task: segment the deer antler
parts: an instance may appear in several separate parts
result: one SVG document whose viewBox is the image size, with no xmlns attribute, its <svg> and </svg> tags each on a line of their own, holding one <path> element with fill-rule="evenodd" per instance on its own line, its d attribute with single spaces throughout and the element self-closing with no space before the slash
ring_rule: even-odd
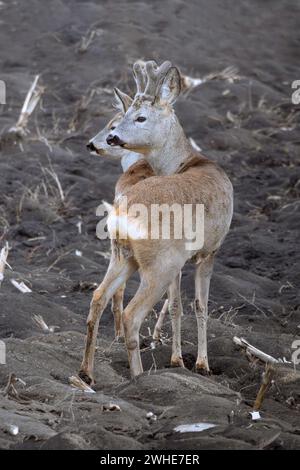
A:
<svg viewBox="0 0 300 470">
<path fill-rule="evenodd" d="M 145 65 L 146 68 L 147 82 L 144 92 L 145 96 L 146 95 L 154 96 L 157 88 L 160 82 L 167 72 L 171 66 L 171 62 L 167 61 L 164 62 L 158 67 L 155 61 L 148 61 Z"/>
<path fill-rule="evenodd" d="M 133 68 L 133 73 L 136 84 L 137 90 L 136 94 L 141 94 L 144 92 L 146 84 L 147 77 L 146 76 L 145 67 L 146 63 L 141 60 L 139 60 L 134 63 Z"/>
</svg>

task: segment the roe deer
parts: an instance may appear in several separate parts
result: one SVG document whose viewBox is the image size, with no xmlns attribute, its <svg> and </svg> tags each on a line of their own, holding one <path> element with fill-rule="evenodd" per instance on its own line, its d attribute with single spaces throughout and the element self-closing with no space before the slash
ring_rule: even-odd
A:
<svg viewBox="0 0 300 470">
<path fill-rule="evenodd" d="M 198 328 L 198 350 L 196 369 L 202 372 L 209 372 L 206 331 L 208 292 L 215 254 L 228 232 L 232 216 L 233 204 L 233 195 L 232 186 L 226 174 L 213 162 L 196 153 L 188 141 L 175 115 L 172 106 L 180 92 L 180 76 L 178 70 L 173 67 L 159 77 L 155 64 L 147 63 L 147 86 L 143 93 L 138 93 L 121 122 L 108 138 L 107 142 L 135 152 L 142 153 L 159 176 L 152 176 L 137 183 L 126 194 L 129 207 L 137 203 L 141 203 L 148 208 L 157 203 L 178 204 L 182 207 L 186 204 L 204 204 L 205 208 L 204 245 L 199 249 L 187 248 L 186 239 L 155 239 L 123 238 L 121 233 L 112 243 L 113 250 L 111 261 L 104 280 L 94 293 L 88 318 L 88 323 L 85 353 L 79 375 L 88 383 L 93 382 L 93 364 L 95 344 L 99 320 L 108 301 L 120 286 L 124 284 L 134 271 L 139 269 L 141 280 L 139 289 L 124 311 L 123 320 L 125 331 L 125 338 L 132 377 L 143 372 L 139 349 L 139 332 L 143 319 L 172 283 L 177 287 L 181 269 L 187 260 L 192 258 L 196 260 L 195 291 L 195 310 Z M 178 288 L 174 287 L 173 300 L 170 309 L 174 334 L 171 364 L 182 365 L 180 333 L 180 297 Z M 135 219 L 122 212 L 122 196 L 114 205 L 113 211 L 109 218 L 110 231 L 122 219 L 126 219 L 128 226 L 134 227 Z"/>
<path fill-rule="evenodd" d="M 89 141 L 87 147 L 93 154 L 115 160 L 121 160 L 121 165 L 124 173 L 120 177 L 117 182 L 115 190 L 115 200 L 117 200 L 121 195 L 135 184 L 140 181 L 155 174 L 149 163 L 144 159 L 143 155 L 123 149 L 120 147 L 112 147 L 106 143 L 107 138 L 111 131 L 119 124 L 127 110 L 133 101 L 130 97 L 119 90 L 115 87 L 114 92 L 116 101 L 115 106 L 119 111 L 94 138 Z M 124 336 L 122 320 L 123 305 L 125 285 L 122 285 L 112 297 L 112 311 L 114 319 L 115 336 L 117 339 Z M 161 336 L 162 325 L 168 309 L 168 299 L 166 299 L 163 306 L 154 329 L 153 336 L 153 340 L 159 340 Z M 143 75 L 139 74 L 136 78 L 137 92 L 141 92 L 142 87 L 146 85 L 143 79 Z M 190 77 L 183 76 L 182 80 L 193 80 L 192 84 L 186 84 L 186 89 L 193 87 L 199 84 L 200 79 L 190 79 Z M 145 62 L 139 61 L 142 74 L 144 74 Z"/>
<path fill-rule="evenodd" d="M 116 185 L 115 194 L 115 200 L 136 183 L 150 176 L 155 176 L 154 170 L 141 154 L 123 149 L 120 147 L 112 147 L 107 144 L 106 140 L 111 131 L 119 124 L 128 108 L 134 101 L 127 95 L 116 88 L 114 90 L 116 101 L 115 106 L 119 111 L 96 136 L 89 141 L 87 147 L 93 154 L 116 160 L 121 160 L 121 165 L 124 173 L 119 179 Z M 124 337 L 121 317 L 123 310 L 123 302 L 125 286 L 123 286 L 112 296 L 112 311 L 114 319 L 115 333 L 115 338 Z M 194 78 L 181 74 L 181 87 L 183 91 L 188 91 L 206 82 L 207 78 Z M 160 339 L 163 322 L 168 309 L 168 298 L 164 303 L 153 333 L 153 339 L 158 340 Z M 146 84 L 145 67 L 147 63 L 141 60 L 137 62 L 141 70 L 135 78 L 137 89 L 137 93 L 141 93 Z M 214 74 L 214 77 L 222 77 L 222 74 Z M 192 145 L 196 145 L 191 138 Z"/>
<path fill-rule="evenodd" d="M 117 147 L 113 147 L 107 144 L 106 140 L 109 134 L 120 122 L 123 116 L 133 101 L 128 95 L 115 88 L 116 107 L 119 111 L 97 135 L 89 141 L 87 146 L 91 153 L 112 159 L 120 160 L 124 174 L 119 179 L 116 186 L 115 196 L 116 200 L 121 194 L 139 181 L 155 174 L 151 166 L 144 158 L 141 154 Z M 220 72 L 211 73 L 201 78 L 194 78 L 181 73 L 181 90 L 185 93 L 209 81 L 218 79 L 232 81 L 238 78 L 237 71 L 234 67 L 228 67 Z M 121 318 L 123 307 L 124 285 L 112 296 L 112 312 L 114 317 L 115 331 L 116 338 L 123 336 L 123 328 Z M 142 70 L 135 77 L 137 88 L 137 92 L 140 94 L 145 87 L 147 78 L 145 75 L 146 62 L 139 60 L 136 66 Z M 153 339 L 158 340 L 160 339 L 163 322 L 168 309 L 168 300 L 166 300 L 161 311 L 153 333 Z M 189 138 L 191 144 L 196 150 L 200 150 L 192 138 Z"/>
</svg>

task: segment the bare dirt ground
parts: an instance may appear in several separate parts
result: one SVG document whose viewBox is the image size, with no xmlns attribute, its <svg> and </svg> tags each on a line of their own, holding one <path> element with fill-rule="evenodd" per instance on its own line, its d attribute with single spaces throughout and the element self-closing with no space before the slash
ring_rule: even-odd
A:
<svg viewBox="0 0 300 470">
<path fill-rule="evenodd" d="M 293 341 L 299 337 L 300 315 L 299 282 L 300 108 L 291 102 L 291 82 L 300 78 L 299 57 L 299 5 L 297 1 L 259 0 L 167 1 L 163 2 L 54 0 L 49 2 L 39 0 L 13 1 L 4 0 L 0 5 L 0 78 L 7 84 L 7 104 L 0 107 L 0 129 L 3 135 L 16 121 L 29 86 L 38 72 L 46 89 L 41 104 L 30 120 L 30 133 L 21 144 L 1 139 L 0 160 L 0 249 L 8 239 L 11 248 L 8 259 L 13 271 L 7 268 L 0 292 L 0 336 L 7 346 L 7 366 L 0 365 L 0 448 L 26 449 L 217 449 L 300 448 L 299 399 L 299 381 L 289 385 L 272 386 L 263 405 L 262 420 L 252 423 L 249 414 L 260 383 L 261 367 L 250 368 L 247 359 L 232 344 L 233 335 L 242 336 L 274 357 L 291 359 Z M 209 82 L 178 101 L 176 108 L 187 134 L 193 137 L 206 155 L 220 163 L 231 177 L 235 192 L 235 212 L 231 230 L 217 258 L 209 303 L 209 357 L 213 375 L 207 379 L 193 373 L 196 350 L 196 324 L 191 305 L 193 298 L 193 268 L 186 267 L 183 277 L 184 318 L 182 335 L 186 370 L 170 370 L 170 321 L 164 326 L 165 341 L 149 349 L 156 313 L 150 315 L 142 331 L 142 356 L 145 372 L 135 383 L 130 381 L 124 345 L 113 342 L 113 323 L 109 308 L 102 318 L 96 361 L 96 394 L 73 391 L 67 378 L 77 372 L 82 356 L 87 312 L 94 284 L 102 279 L 108 263 L 109 244 L 95 238 L 96 208 L 103 198 L 112 202 L 115 183 L 120 173 L 119 164 L 91 157 L 85 149 L 86 142 L 112 115 L 112 85 L 130 93 L 133 89 L 130 67 L 136 58 L 169 59 L 189 75 L 199 76 L 232 65 L 237 66 L 243 78 L 237 83 Z M 177 424 L 212 422 L 216 427 L 197 433 L 174 433 Z M 16 383 L 18 397 L 2 393 L 10 373 L 14 373 L 27 384 Z M 33 321 L 33 315 L 42 315 L 47 324 L 59 326 L 54 333 L 44 333 Z M 22 280 L 33 292 L 22 295 L 11 283 L 10 279 Z M 137 286 L 138 277 L 128 284 L 126 302 L 131 298 Z M 49 170 L 57 174 L 64 193 L 63 201 Z M 18 425 L 20 434 L 12 436 L 8 431 L 8 425 Z M 118 404 L 122 411 L 104 411 L 110 403 Z M 147 419 L 147 412 L 153 412 L 158 419 Z M 78 222 L 82 222 L 82 234 L 78 230 Z"/>
</svg>

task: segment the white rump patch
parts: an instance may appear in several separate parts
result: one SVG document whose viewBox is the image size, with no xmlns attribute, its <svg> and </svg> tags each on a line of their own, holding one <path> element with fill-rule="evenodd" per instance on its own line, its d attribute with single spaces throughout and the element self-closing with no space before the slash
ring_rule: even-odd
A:
<svg viewBox="0 0 300 470">
<path fill-rule="evenodd" d="M 147 230 L 138 218 L 131 217 L 128 215 L 117 215 L 114 208 L 109 214 L 107 221 L 107 225 L 111 240 L 112 239 L 117 238 L 137 240 L 142 240 L 148 239 L 148 232 Z"/>
</svg>

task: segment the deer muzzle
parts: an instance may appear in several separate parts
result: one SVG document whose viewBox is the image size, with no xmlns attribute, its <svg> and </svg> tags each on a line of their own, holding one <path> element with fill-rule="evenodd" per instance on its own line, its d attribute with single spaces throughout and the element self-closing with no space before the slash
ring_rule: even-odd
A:
<svg viewBox="0 0 300 470">
<path fill-rule="evenodd" d="M 86 146 L 88 150 L 93 151 L 97 151 L 97 149 L 91 140 Z"/>
</svg>

